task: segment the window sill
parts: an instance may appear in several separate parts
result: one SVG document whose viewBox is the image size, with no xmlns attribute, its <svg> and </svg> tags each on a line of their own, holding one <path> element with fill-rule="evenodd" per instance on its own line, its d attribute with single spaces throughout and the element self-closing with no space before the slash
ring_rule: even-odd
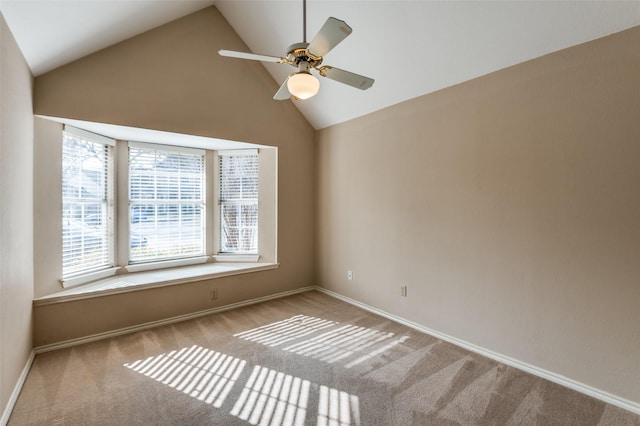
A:
<svg viewBox="0 0 640 426">
<path fill-rule="evenodd" d="M 39 306 L 98 297 L 147 289 L 180 284 L 204 280 L 267 270 L 277 269 L 280 265 L 276 263 L 221 263 L 217 262 L 198 265 L 180 267 L 168 269 L 148 271 L 118 275 L 100 280 L 89 284 L 68 289 L 49 295 L 38 298 L 33 301 L 34 306 Z"/>
<path fill-rule="evenodd" d="M 105 278 L 114 276 L 122 268 L 118 267 L 109 267 L 93 272 L 83 273 L 68 277 L 68 278 L 59 280 L 59 281 L 64 289 L 78 286 L 94 281 Z"/>
</svg>

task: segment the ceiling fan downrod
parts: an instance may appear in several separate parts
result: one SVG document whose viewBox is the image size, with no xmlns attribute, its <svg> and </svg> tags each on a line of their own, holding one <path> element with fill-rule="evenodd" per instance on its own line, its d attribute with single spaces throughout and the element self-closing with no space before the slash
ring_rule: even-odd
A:
<svg viewBox="0 0 640 426">
<path fill-rule="evenodd" d="M 305 43 L 307 42 L 306 35 L 306 0 L 303 0 L 303 43 Z"/>
</svg>

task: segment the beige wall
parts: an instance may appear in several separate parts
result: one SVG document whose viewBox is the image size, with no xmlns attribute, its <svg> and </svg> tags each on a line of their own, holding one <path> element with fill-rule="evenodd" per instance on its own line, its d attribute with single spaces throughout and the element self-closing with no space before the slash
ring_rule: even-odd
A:
<svg viewBox="0 0 640 426">
<path fill-rule="evenodd" d="M 0 14 L 0 416 L 4 412 L 15 386 L 32 350 L 32 336 L 31 301 L 33 297 L 33 249 L 34 245 L 33 222 L 33 132 L 32 95 L 33 77 L 2 16 Z"/>
<path fill-rule="evenodd" d="M 435 330 L 562 375 L 629 400 L 640 402 L 640 308 L 640 49 L 640 26 L 628 31 L 547 56 L 323 130 L 318 133 L 318 284 L 327 288 Z M 400 297 L 400 285 L 408 285 L 408 298 Z M 347 281 L 347 270 L 353 270 L 354 281 Z"/>
<path fill-rule="evenodd" d="M 221 48 L 242 50 L 247 48 L 217 10 L 211 7 L 133 38 L 38 77 L 35 82 L 34 113 L 39 114 L 250 142 L 278 147 L 278 270 L 251 274 L 99 298 L 89 302 L 72 302 L 37 307 L 34 312 L 34 339 L 37 346 L 197 311 L 314 284 L 314 131 L 291 102 L 276 102 L 271 99 L 278 86 L 260 63 L 223 58 L 216 53 Z M 57 216 L 47 215 L 46 211 L 57 211 L 60 202 L 57 194 L 47 191 L 47 172 L 36 174 L 37 220 L 60 221 Z M 49 276 L 55 266 L 36 259 L 36 277 Z M 53 290 L 49 281 L 36 279 L 36 295 L 50 294 Z M 56 131 L 55 124 L 38 122 L 37 130 L 46 133 Z M 219 300 L 211 301 L 208 297 L 211 285 L 219 289 Z"/>
<path fill-rule="evenodd" d="M 34 266 L 34 280 L 37 284 L 34 289 L 34 297 L 40 297 L 62 290 L 59 280 L 62 276 L 62 221 L 60 215 L 56 212 L 62 212 L 62 136 L 63 124 L 38 117 L 34 117 L 34 192 L 34 231 L 37 236 L 37 242 L 34 247 L 34 257 L 37 261 Z"/>
</svg>

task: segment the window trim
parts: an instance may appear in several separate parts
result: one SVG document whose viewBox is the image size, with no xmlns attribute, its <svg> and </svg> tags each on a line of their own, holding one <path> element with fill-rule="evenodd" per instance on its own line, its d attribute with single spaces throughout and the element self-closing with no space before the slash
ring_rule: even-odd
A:
<svg viewBox="0 0 640 426">
<path fill-rule="evenodd" d="M 227 253 L 223 253 L 210 256 L 217 262 L 224 263 L 247 262 L 259 262 L 260 258 L 261 258 L 260 254 L 242 254 Z"/>
<path fill-rule="evenodd" d="M 102 269 L 93 270 L 88 272 L 80 272 L 76 274 L 70 275 L 69 277 L 58 280 L 64 289 L 74 287 L 91 282 L 102 279 L 111 277 L 115 275 L 122 268 L 118 266 L 112 266 L 110 267 L 106 267 Z"/>
<path fill-rule="evenodd" d="M 114 147 L 116 144 L 116 140 L 99 134 L 88 131 L 72 126 L 64 124 L 63 128 L 63 132 L 71 133 L 81 138 L 88 139 L 95 142 L 100 143 Z"/>
<path fill-rule="evenodd" d="M 129 272 L 136 272 L 153 270 L 162 269 L 206 263 L 211 257 L 210 255 L 205 255 L 199 256 L 185 258 L 169 259 L 152 262 L 143 262 L 131 263 L 123 267 Z"/>
</svg>

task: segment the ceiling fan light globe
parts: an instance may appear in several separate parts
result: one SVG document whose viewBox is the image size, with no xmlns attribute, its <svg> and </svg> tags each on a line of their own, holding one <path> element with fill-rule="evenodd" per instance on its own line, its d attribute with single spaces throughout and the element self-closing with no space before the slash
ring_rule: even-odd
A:
<svg viewBox="0 0 640 426">
<path fill-rule="evenodd" d="M 307 99 L 317 94 L 320 84 L 318 79 L 314 76 L 307 72 L 300 72 L 292 75 L 287 82 L 287 87 L 291 95 L 299 99 Z"/>
</svg>

